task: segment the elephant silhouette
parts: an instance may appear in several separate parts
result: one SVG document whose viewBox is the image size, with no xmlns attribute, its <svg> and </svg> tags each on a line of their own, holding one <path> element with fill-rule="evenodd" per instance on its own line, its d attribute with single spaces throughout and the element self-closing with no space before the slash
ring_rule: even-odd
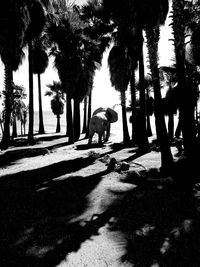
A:
<svg viewBox="0 0 200 267">
<path fill-rule="evenodd" d="M 99 134 L 98 135 L 98 142 L 101 146 L 103 140 L 105 142 L 107 142 L 109 140 L 110 134 L 111 123 L 115 122 L 118 120 L 118 116 L 117 112 L 110 108 L 101 108 L 101 107 L 96 110 L 93 113 L 89 123 L 89 137 L 88 142 L 89 146 L 92 142 L 92 139 L 95 133 Z"/>
</svg>

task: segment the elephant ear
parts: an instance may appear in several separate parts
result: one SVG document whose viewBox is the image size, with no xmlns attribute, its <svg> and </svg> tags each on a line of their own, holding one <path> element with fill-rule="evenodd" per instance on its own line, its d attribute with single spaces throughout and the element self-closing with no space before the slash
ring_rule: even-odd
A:
<svg viewBox="0 0 200 267">
<path fill-rule="evenodd" d="M 113 123 L 117 121 L 118 119 L 118 113 L 114 110 L 110 108 L 107 108 L 106 111 L 107 116 L 110 123 Z"/>
<path fill-rule="evenodd" d="M 106 108 L 100 107 L 94 111 L 92 115 L 94 116 L 95 115 L 101 112 L 105 112 L 109 122 L 112 123 L 116 122 L 118 119 L 118 113 L 114 110 L 110 108 Z"/>
</svg>

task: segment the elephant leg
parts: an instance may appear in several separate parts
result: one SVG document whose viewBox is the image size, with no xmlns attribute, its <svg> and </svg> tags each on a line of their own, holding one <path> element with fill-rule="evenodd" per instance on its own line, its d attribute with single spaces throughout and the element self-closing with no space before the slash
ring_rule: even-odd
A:
<svg viewBox="0 0 200 267">
<path fill-rule="evenodd" d="M 102 134 L 100 133 L 98 133 L 98 143 L 101 144 L 102 144 Z"/>
<path fill-rule="evenodd" d="M 110 122 L 109 124 L 106 131 L 106 135 L 105 142 L 108 141 L 108 140 L 110 136 Z"/>
<path fill-rule="evenodd" d="M 106 141 L 106 139 L 107 135 L 105 130 L 103 133 L 103 139 L 105 143 Z"/>
<path fill-rule="evenodd" d="M 94 132 L 92 131 L 90 131 L 89 134 L 88 144 L 90 145 L 92 143 L 92 139 L 94 135 Z"/>
</svg>

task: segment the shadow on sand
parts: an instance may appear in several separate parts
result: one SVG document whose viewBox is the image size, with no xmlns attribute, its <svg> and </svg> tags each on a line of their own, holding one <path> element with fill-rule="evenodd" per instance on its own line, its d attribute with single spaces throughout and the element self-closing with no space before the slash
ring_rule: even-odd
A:
<svg viewBox="0 0 200 267">
<path fill-rule="evenodd" d="M 77 219 L 89 206 L 88 194 L 97 187 L 101 181 L 103 175 L 108 174 L 109 170 L 85 177 L 79 176 L 70 177 L 66 175 L 92 164 L 96 159 L 92 157 L 87 157 L 57 163 L 39 169 L 27 171 L 1 177 L 0 184 L 0 254 L 0 267 L 19 267 L 23 266 L 36 267 L 54 267 L 66 258 L 67 254 L 73 251 L 78 251 L 82 243 L 93 235 L 99 235 L 98 229 L 104 225 L 109 233 L 113 233 L 112 238 L 121 253 L 119 267 L 128 263 L 132 266 L 145 267 L 196 267 L 200 266 L 200 225 L 199 210 L 200 205 L 192 193 L 179 191 L 169 185 L 160 186 L 146 182 L 142 176 L 125 175 L 121 184 L 132 184 L 137 185 L 132 190 L 119 192 L 115 190 L 110 190 L 107 195 L 108 201 L 115 196 L 115 201 L 111 201 L 104 213 L 96 215 L 90 222 L 84 222 Z M 131 161 L 136 155 L 126 158 Z M 122 148 L 118 144 L 113 150 Z"/>
<path fill-rule="evenodd" d="M 102 226 L 109 220 L 110 214 L 105 213 L 101 219 L 97 218 L 94 223 L 89 221 L 83 225 L 78 222 L 70 224 L 70 220 L 76 218 L 86 210 L 88 206 L 88 200 L 87 195 L 98 185 L 101 180 L 102 176 L 107 174 L 111 171 L 109 169 L 87 177 L 77 176 L 70 177 L 69 173 L 77 171 L 94 163 L 96 158 L 89 156 L 86 158 L 79 158 L 60 162 L 40 168 L 2 176 L 0 182 L 0 237 L 1 241 L 0 250 L 1 255 L 0 266 L 4 267 L 11 266 L 44 266 L 53 267 L 66 257 L 69 252 L 78 250 L 82 242 L 89 238 L 93 235 L 98 233 L 98 229 Z"/>
<path fill-rule="evenodd" d="M 14 175 L 5 177 L 1 180 L 0 193 L 0 237 L 1 241 L 0 250 L 1 253 L 0 266 L 44 266 L 53 267 L 65 258 L 66 254 L 71 251 L 76 251 L 84 240 L 90 237 L 97 229 L 88 225 L 81 226 L 79 222 L 70 224 L 69 220 L 75 218 L 83 212 L 87 208 L 88 204 L 87 196 L 98 184 L 101 180 L 102 176 L 108 172 L 107 170 L 87 177 L 77 176 L 60 180 L 58 179 L 52 180 L 60 175 L 59 170 L 61 166 L 57 166 L 57 170 L 51 165 L 49 174 L 45 174 L 44 170 L 38 170 L 38 173 L 33 172 L 29 172 L 18 174 L 18 178 Z M 50 172 L 54 169 L 54 175 Z"/>
<path fill-rule="evenodd" d="M 171 267 L 195 267 L 200 266 L 200 223 L 199 208 L 200 204 L 198 199 L 191 193 L 178 191 L 172 187 L 168 186 L 155 186 L 148 183 L 144 183 L 137 177 L 134 182 L 134 177 L 129 177 L 127 181 L 138 185 L 135 189 L 125 194 L 123 198 L 115 206 L 110 209 L 110 216 L 112 219 L 109 224 L 109 231 L 113 232 L 112 237 L 122 255 L 119 260 L 121 266 L 132 266 L 147 267 L 151 266 L 156 267 L 160 266 Z M 120 196 L 120 192 L 112 192 L 112 193 Z"/>
</svg>

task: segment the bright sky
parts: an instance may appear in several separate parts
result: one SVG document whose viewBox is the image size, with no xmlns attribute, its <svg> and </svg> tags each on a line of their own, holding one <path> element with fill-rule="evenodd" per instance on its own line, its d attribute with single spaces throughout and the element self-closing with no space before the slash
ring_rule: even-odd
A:
<svg viewBox="0 0 200 267">
<path fill-rule="evenodd" d="M 110 84 L 109 71 L 107 63 L 107 59 L 109 51 L 107 50 L 104 55 L 102 63 L 101 69 L 96 71 L 96 73 L 94 81 L 94 85 L 92 97 L 92 108 L 93 110 L 101 106 L 112 106 L 120 103 L 119 93 L 114 90 Z M 167 20 L 164 27 L 161 28 L 161 39 L 159 45 L 160 65 L 169 65 L 169 62 L 172 57 L 173 53 L 173 49 L 172 42 L 169 42 L 171 31 L 168 26 L 169 24 L 169 20 Z M 59 81 L 58 77 L 57 72 L 55 68 L 53 68 L 53 60 L 54 59 L 50 58 L 50 62 L 48 67 L 44 74 L 41 75 L 42 91 L 43 96 L 48 88 L 46 86 L 47 84 L 51 84 L 54 80 Z M 26 89 L 26 93 L 28 93 L 28 67 L 27 56 L 23 63 L 19 68 L 14 74 L 14 80 L 15 84 L 19 85 L 23 85 Z M 38 76 L 34 75 L 34 111 L 38 110 L 38 96 L 37 77 Z M 43 110 L 51 110 L 50 105 L 50 98 L 46 96 L 42 99 L 43 103 Z M 0 87 L 2 92 L 3 86 L 4 73 L 3 70 L 3 65 L 0 61 Z M 75 2 L 78 4 L 82 4 L 86 2 L 86 0 L 69 0 L 69 2 Z M 146 54 L 146 50 L 144 47 L 144 51 Z"/>
</svg>

